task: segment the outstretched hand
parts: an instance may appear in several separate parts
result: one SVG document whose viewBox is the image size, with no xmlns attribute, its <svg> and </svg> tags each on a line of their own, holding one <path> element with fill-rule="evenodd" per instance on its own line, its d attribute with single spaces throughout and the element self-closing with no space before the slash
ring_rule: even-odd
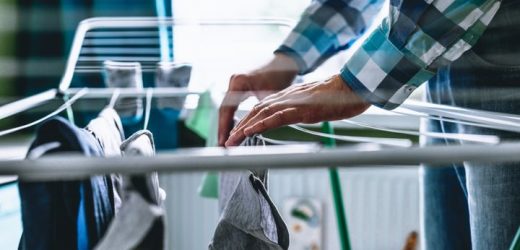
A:
<svg viewBox="0 0 520 250">
<path fill-rule="evenodd" d="M 289 86 L 294 79 L 298 72 L 298 68 L 295 62 L 289 57 L 282 54 L 276 54 L 274 58 L 267 64 L 249 73 L 233 75 L 230 80 L 228 90 L 219 110 L 219 120 L 218 137 L 219 145 L 223 147 L 228 137 L 230 132 L 234 126 L 234 121 L 235 113 L 240 103 L 250 96 L 254 95 L 261 100 L 270 94 L 275 93 Z"/>
<path fill-rule="evenodd" d="M 360 114 L 370 107 L 370 104 L 366 102 L 356 95 L 349 86 L 345 84 L 341 77 L 336 75 L 326 80 L 305 84 L 292 86 L 267 97 L 257 104 L 249 114 L 244 117 L 236 127 L 230 132 L 230 136 L 225 143 L 225 146 L 235 146 L 240 144 L 246 137 L 272 129 L 296 123 L 312 123 L 349 118 Z"/>
</svg>

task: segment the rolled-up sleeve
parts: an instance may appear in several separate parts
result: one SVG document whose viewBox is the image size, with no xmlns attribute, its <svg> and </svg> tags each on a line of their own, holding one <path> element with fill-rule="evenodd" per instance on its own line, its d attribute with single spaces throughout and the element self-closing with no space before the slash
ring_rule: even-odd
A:
<svg viewBox="0 0 520 250">
<path fill-rule="evenodd" d="M 367 101 L 377 106 L 387 109 L 392 109 L 400 105 L 419 86 L 435 75 L 438 68 L 449 64 L 457 59 L 475 44 L 499 9 L 501 1 L 495 0 L 403 0 L 401 1 L 391 1 L 389 14 L 353 54 L 341 71 L 341 77 L 357 94 Z"/>
<path fill-rule="evenodd" d="M 283 53 L 293 58 L 299 66 L 300 74 L 304 74 L 310 72 L 320 65 L 327 59 L 338 52 L 347 48 L 359 38 L 370 25 L 380 11 L 385 0 L 326 0 L 324 1 L 314 1 L 304 12 L 298 23 L 275 53 Z"/>
</svg>

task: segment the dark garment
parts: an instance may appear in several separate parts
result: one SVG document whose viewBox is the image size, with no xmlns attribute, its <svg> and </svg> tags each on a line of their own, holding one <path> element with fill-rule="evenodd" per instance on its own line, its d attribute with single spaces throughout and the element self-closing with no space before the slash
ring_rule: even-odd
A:
<svg viewBox="0 0 520 250">
<path fill-rule="evenodd" d="M 121 208 L 111 223 L 106 235 L 96 247 L 97 250 L 125 249 L 165 249 L 165 237 L 164 211 L 161 205 L 165 195 L 160 192 L 157 172 L 152 172 L 154 173 L 123 176 L 123 190 L 122 194 L 123 202 Z M 121 150 L 125 156 L 144 156 L 151 157 L 155 155 L 155 150 L 152 135 L 149 131 L 140 130 L 121 144 Z"/>
<path fill-rule="evenodd" d="M 104 234 L 114 214 L 112 184 L 110 176 L 95 176 L 86 180 L 76 181 L 59 181 L 41 182 L 19 181 L 19 186 L 22 210 L 23 235 L 20 244 L 19 249 L 68 249 L 91 249 Z M 42 124 L 38 129 L 36 138 L 29 149 L 28 158 L 33 159 L 57 153 L 80 153 L 88 157 L 100 157 L 104 156 L 103 150 L 92 134 L 71 124 L 62 118 L 54 118 Z"/>
<path fill-rule="evenodd" d="M 121 120 L 118 114 L 114 109 L 106 108 L 98 115 L 98 117 L 90 121 L 86 128 L 97 140 L 103 151 L 105 157 L 121 157 L 122 153 L 120 148 L 121 144 L 124 139 L 124 133 Z M 123 185 L 122 182 L 122 177 L 118 174 L 111 174 L 112 182 L 114 187 L 113 191 L 114 195 L 114 202 L 115 212 L 116 214 L 121 206 L 121 197 L 120 193 Z"/>
<path fill-rule="evenodd" d="M 424 211 L 423 222 L 423 242 L 426 249 L 508 249 L 520 224 L 520 163 L 505 163 L 495 164 L 472 162 L 449 165 L 444 168 L 422 168 L 422 178 L 423 188 L 422 199 Z M 520 81 L 520 44 L 517 39 L 520 35 L 520 2 L 512 0 L 504 0 L 501 7 L 484 34 L 473 48 L 451 65 L 440 69 L 438 75 L 428 83 L 427 98 L 429 102 L 489 111 L 516 114 L 520 114 L 520 93 L 518 89 Z M 430 120 L 425 128 L 429 131 L 448 133 L 458 133 L 496 135 L 503 141 L 520 140 L 520 134 L 442 121 Z M 422 141 L 428 145 L 437 144 L 464 144 L 459 140 L 429 139 Z"/>
<path fill-rule="evenodd" d="M 268 195 L 266 186 L 267 182 L 267 171 L 250 171 L 224 172 L 220 174 L 219 203 L 219 207 L 221 216 L 209 248 L 213 250 L 224 249 L 264 249 L 275 250 L 288 249 L 289 245 L 289 236 L 287 228 L 276 207 Z M 254 137 L 246 139 L 242 146 L 251 146 L 264 144 L 259 138 Z M 262 179 L 256 177 L 260 175 Z"/>
</svg>

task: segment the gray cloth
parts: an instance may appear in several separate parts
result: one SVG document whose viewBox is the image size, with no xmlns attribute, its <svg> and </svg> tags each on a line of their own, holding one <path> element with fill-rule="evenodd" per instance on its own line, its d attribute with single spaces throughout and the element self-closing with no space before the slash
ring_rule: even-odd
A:
<svg viewBox="0 0 520 250">
<path fill-rule="evenodd" d="M 118 114 L 114 109 L 106 108 L 98 115 L 98 117 L 89 122 L 86 128 L 97 140 L 102 147 L 105 157 L 121 157 L 122 153 L 120 147 L 121 144 L 124 139 L 124 133 L 121 120 Z M 116 215 L 122 203 L 121 199 L 122 181 L 123 181 L 121 176 L 117 174 L 111 174 L 112 183 L 114 187 L 113 191 L 114 195 L 114 210 Z"/>
<path fill-rule="evenodd" d="M 87 131 L 91 132 L 98 141 L 102 148 L 106 157 L 119 157 L 123 155 L 120 148 L 121 144 L 124 139 L 124 133 L 122 125 L 121 120 L 118 114 L 115 110 L 110 108 L 105 108 L 98 116 L 98 117 L 89 122 L 86 128 Z"/>
<path fill-rule="evenodd" d="M 161 205 L 165 197 L 164 191 L 160 190 L 157 172 L 143 175 L 127 175 L 123 176 L 122 206 L 119 212 L 111 223 L 107 232 L 96 249 L 100 250 L 109 249 L 166 249 L 165 237 L 164 211 Z M 135 133 L 120 145 L 124 156 L 142 156 L 151 157 L 155 155 L 155 148 L 152 135 L 149 131 L 142 130 Z"/>
<path fill-rule="evenodd" d="M 270 249 L 275 250 L 284 249 L 288 249 L 289 243 L 289 236 L 287 228 L 276 207 L 269 198 L 264 182 L 267 178 L 267 171 L 255 171 L 263 176 L 264 180 L 259 179 L 256 175 L 249 171 L 239 171 L 237 172 L 225 172 L 220 175 L 219 206 L 221 216 L 212 240 L 208 249 Z M 243 145 L 258 145 L 256 139 L 247 139 Z"/>
<path fill-rule="evenodd" d="M 106 86 L 112 88 L 131 88 L 139 90 L 143 90 L 142 70 L 139 62 L 128 62 L 106 61 L 104 63 L 104 76 Z M 127 97 L 117 99 L 115 104 L 115 108 L 125 121 L 136 121 L 140 120 L 143 115 L 143 98 Z"/>
<path fill-rule="evenodd" d="M 124 179 L 129 181 L 128 184 L 125 188 L 126 191 L 131 190 L 135 190 L 141 194 L 147 201 L 156 205 L 162 205 L 162 203 L 165 198 L 165 194 L 159 185 L 159 180 L 157 172 L 154 172 L 143 175 L 139 175 L 125 176 Z M 135 133 L 120 145 L 123 152 L 124 156 L 144 156 L 151 157 L 155 155 L 155 147 L 152 133 L 146 130 L 142 130 Z"/>
<path fill-rule="evenodd" d="M 105 250 L 119 249 L 123 250 L 132 249 L 152 249 L 150 248 L 142 248 L 138 247 L 145 238 L 154 225 L 156 220 L 157 220 L 163 216 L 163 211 L 160 207 L 151 205 L 140 195 L 135 192 L 131 192 L 126 195 L 124 203 L 116 217 L 111 223 L 108 231 L 95 249 L 100 250 Z"/>
<path fill-rule="evenodd" d="M 163 88 L 187 88 L 190 81 L 192 68 L 191 64 L 172 62 L 159 62 L 157 65 L 156 77 L 155 81 L 156 87 Z M 179 110 L 183 108 L 186 96 L 181 96 L 177 97 L 158 98 L 157 105 L 159 109 L 169 108 Z"/>
</svg>

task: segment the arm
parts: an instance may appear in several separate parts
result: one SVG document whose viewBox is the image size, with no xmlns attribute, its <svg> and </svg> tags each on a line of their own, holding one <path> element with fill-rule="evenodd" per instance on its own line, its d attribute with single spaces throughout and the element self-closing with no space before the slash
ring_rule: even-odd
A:
<svg viewBox="0 0 520 250">
<path fill-rule="evenodd" d="M 338 52 L 347 48 L 356 41 L 372 23 L 386 0 L 360 0 L 356 1 L 338 0 L 326 0 L 324 1 L 314 1 L 304 12 L 299 22 L 291 32 L 283 43 L 274 53 L 284 53 L 289 56 L 297 63 L 299 70 L 299 74 L 305 74 L 312 71 L 327 59 Z"/>
<path fill-rule="evenodd" d="M 237 74 L 231 77 L 228 90 L 219 110 L 219 145 L 223 145 L 228 138 L 230 131 L 234 125 L 233 118 L 239 104 L 249 96 L 253 94 L 261 100 L 269 94 L 275 93 L 289 86 L 297 74 L 303 74 L 311 71 L 329 57 L 339 51 L 348 47 L 356 38 L 360 36 L 379 11 L 384 0 L 358 0 L 354 1 L 342 0 L 326 0 L 321 2 L 315 1 L 306 9 L 300 21 L 284 42 L 275 52 L 274 58 L 267 64 L 246 74 Z"/>
<path fill-rule="evenodd" d="M 390 15 L 384 19 L 380 26 L 365 40 L 363 44 L 348 61 L 341 72 L 342 79 L 351 87 L 353 91 L 363 99 L 377 106 L 388 109 L 392 109 L 398 106 L 419 86 L 435 75 L 437 68 L 447 65 L 459 58 L 463 53 L 471 48 L 477 41 L 500 7 L 500 0 L 435 0 L 430 3 L 426 0 L 409 1 L 403 0 L 397 5 L 391 5 Z"/>
<path fill-rule="evenodd" d="M 328 80 L 309 84 L 294 91 L 290 88 L 276 95 L 268 97 L 257 105 L 239 124 L 234 130 L 226 143 L 227 146 L 237 145 L 244 137 L 289 124 L 304 122 L 316 122 L 349 118 L 360 114 L 366 110 L 370 104 L 389 109 L 397 107 L 420 85 L 435 75 L 436 69 L 449 64 L 457 59 L 475 44 L 500 7 L 500 0 L 396 0 L 391 3 L 390 13 L 347 62 L 340 74 Z M 348 88 L 338 88 L 338 82 L 344 84 Z"/>
</svg>

